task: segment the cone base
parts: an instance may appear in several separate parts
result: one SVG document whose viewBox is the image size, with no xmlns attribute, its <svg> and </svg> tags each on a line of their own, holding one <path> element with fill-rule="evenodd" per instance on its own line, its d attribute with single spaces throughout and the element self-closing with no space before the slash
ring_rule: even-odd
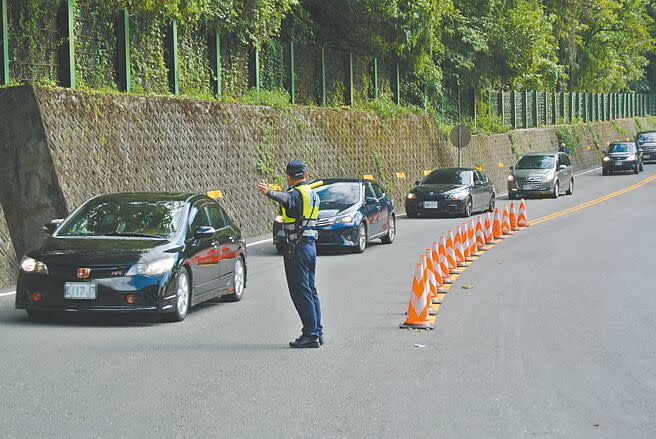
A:
<svg viewBox="0 0 656 439">
<path fill-rule="evenodd" d="M 459 263 L 458 262 L 458 267 L 459 267 L 463 268 L 469 266 L 465 263 L 463 262 Z M 452 272 L 453 274 L 453 271 Z"/>
<path fill-rule="evenodd" d="M 453 284 L 453 281 L 449 278 L 448 277 L 443 279 L 443 283 L 449 285 Z"/>
<path fill-rule="evenodd" d="M 432 299 L 431 303 L 433 304 L 437 304 L 441 305 L 442 303 L 443 302 L 436 298 L 435 298 L 433 299 Z"/>
<path fill-rule="evenodd" d="M 402 329 L 417 329 L 428 330 L 432 330 L 435 328 L 429 323 L 417 324 L 413 324 L 403 323 L 398 326 Z"/>
</svg>

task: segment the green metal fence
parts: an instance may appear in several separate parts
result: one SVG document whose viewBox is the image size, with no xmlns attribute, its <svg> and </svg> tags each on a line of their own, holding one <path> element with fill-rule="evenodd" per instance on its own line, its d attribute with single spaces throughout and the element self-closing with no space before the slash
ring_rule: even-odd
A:
<svg viewBox="0 0 656 439">
<path fill-rule="evenodd" d="M 109 2 L 93 0 L 0 0 L 0 86 L 15 83 L 46 83 L 70 87 L 80 86 L 146 93 L 239 97 L 252 88 L 283 89 L 289 92 L 292 103 L 338 106 L 359 104 L 383 96 L 402 104 L 404 81 L 398 60 L 372 54 L 335 50 L 330 47 L 275 40 L 260 48 L 249 47 L 233 36 L 222 34 L 201 24 L 179 26 L 175 21 L 163 22 L 159 19 L 112 8 Z M 656 101 L 652 95 L 629 93 L 597 93 L 538 91 L 490 91 L 487 96 L 477 96 L 473 90 L 447 90 L 442 101 L 429 103 L 444 114 L 448 102 L 457 102 L 457 118 L 473 115 L 481 99 L 489 99 L 490 112 L 512 128 L 527 128 L 576 121 L 596 121 L 656 113 Z"/>
</svg>

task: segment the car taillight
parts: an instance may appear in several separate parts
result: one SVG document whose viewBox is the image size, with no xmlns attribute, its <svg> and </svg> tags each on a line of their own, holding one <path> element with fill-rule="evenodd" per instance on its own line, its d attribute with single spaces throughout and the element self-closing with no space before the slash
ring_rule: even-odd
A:
<svg viewBox="0 0 656 439">
<path fill-rule="evenodd" d="M 42 296 L 40 292 L 34 292 L 31 294 L 31 298 L 33 302 L 37 302 L 41 300 Z"/>
<path fill-rule="evenodd" d="M 137 298 L 135 294 L 130 293 L 130 294 L 125 295 L 124 298 L 125 302 L 130 305 L 135 303 Z"/>
</svg>

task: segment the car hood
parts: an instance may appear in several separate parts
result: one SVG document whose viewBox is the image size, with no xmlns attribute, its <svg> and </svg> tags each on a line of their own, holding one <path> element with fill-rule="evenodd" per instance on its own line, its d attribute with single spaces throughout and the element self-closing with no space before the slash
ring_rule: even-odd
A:
<svg viewBox="0 0 656 439">
<path fill-rule="evenodd" d="M 614 158 L 624 158 L 629 156 L 630 155 L 634 154 L 636 153 L 619 152 L 617 153 L 611 153 L 607 154 L 609 157 Z"/>
<path fill-rule="evenodd" d="M 334 217 L 339 215 L 354 214 L 358 209 L 360 205 L 354 205 L 348 207 L 344 209 L 330 209 L 320 210 L 318 213 L 318 219 L 325 219 Z"/>
<path fill-rule="evenodd" d="M 458 191 L 469 187 L 465 185 L 443 184 L 422 184 L 414 188 L 409 192 L 419 195 L 430 195 L 431 193 L 436 194 L 445 194 Z"/>
<path fill-rule="evenodd" d="M 553 171 L 553 169 L 514 169 L 513 172 L 514 177 L 517 178 L 540 177 L 541 178 Z"/>
<path fill-rule="evenodd" d="M 138 262 L 155 259 L 180 250 L 180 246 L 171 243 L 164 239 L 109 238 L 66 238 L 50 237 L 44 243 L 40 251 L 40 259 L 47 264 L 58 265 L 87 265 L 92 266 L 115 265 L 132 265 Z"/>
</svg>

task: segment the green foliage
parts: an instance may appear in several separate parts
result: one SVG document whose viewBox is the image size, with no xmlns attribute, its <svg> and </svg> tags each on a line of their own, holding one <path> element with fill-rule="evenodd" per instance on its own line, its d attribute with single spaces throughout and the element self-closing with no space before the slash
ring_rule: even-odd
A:
<svg viewBox="0 0 656 439">
<path fill-rule="evenodd" d="M 288 92 L 282 89 L 274 90 L 268 90 L 260 89 L 259 91 L 255 89 L 251 89 L 243 95 L 238 98 L 230 99 L 232 98 L 226 98 L 227 101 L 237 102 L 252 105 L 259 105 L 271 107 L 280 110 L 285 110 L 289 108 L 290 96 Z"/>
<path fill-rule="evenodd" d="M 556 132 L 559 146 L 563 142 L 566 146 L 566 150 L 568 154 L 576 151 L 576 145 L 575 136 L 572 131 L 572 128 L 568 126 L 562 126 L 557 129 Z"/>
<path fill-rule="evenodd" d="M 418 107 L 411 105 L 399 105 L 392 101 L 390 97 L 386 95 L 371 100 L 367 100 L 360 103 L 356 108 L 373 111 L 379 115 L 380 117 L 385 119 L 394 117 L 398 115 L 407 114 L 418 114 L 424 111 Z"/>
</svg>

